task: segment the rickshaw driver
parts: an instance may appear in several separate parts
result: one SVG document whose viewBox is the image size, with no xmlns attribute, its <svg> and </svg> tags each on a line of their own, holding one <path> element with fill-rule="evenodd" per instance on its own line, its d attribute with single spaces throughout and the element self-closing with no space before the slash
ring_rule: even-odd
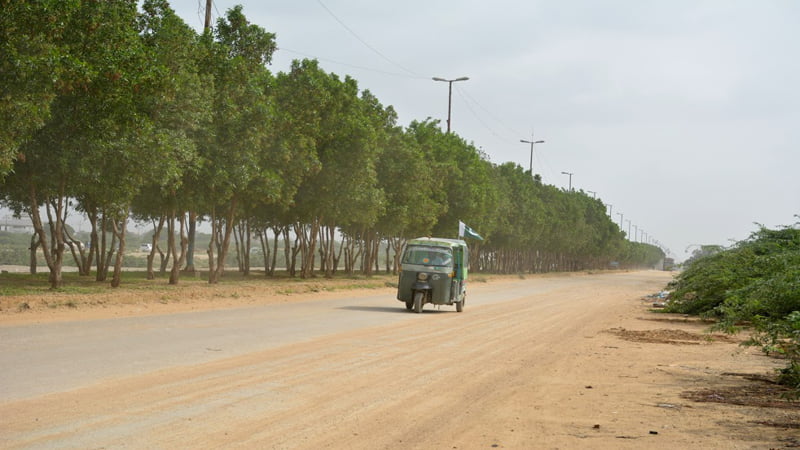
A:
<svg viewBox="0 0 800 450">
<path fill-rule="evenodd" d="M 422 259 L 422 263 L 426 265 L 441 266 L 449 265 L 451 260 L 450 256 L 442 252 L 436 251 L 427 251 L 426 256 Z"/>
<path fill-rule="evenodd" d="M 432 252 L 434 253 L 431 259 L 433 265 L 440 266 L 445 266 L 450 265 L 451 259 L 449 255 L 438 252 Z"/>
</svg>

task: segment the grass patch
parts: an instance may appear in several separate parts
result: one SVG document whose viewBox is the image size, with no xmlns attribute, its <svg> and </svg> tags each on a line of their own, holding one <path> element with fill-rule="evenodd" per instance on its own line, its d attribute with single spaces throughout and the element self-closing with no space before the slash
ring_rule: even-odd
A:
<svg viewBox="0 0 800 450">
<path fill-rule="evenodd" d="M 47 273 L 30 274 L 22 273 L 0 273 L 0 296 L 17 297 L 19 301 L 28 303 L 31 307 L 40 300 L 42 306 L 53 308 L 96 304 L 110 295 L 144 299 L 165 304 L 181 298 L 226 298 L 239 299 L 252 296 L 251 292 L 270 292 L 285 295 L 359 289 L 375 289 L 396 286 L 397 275 L 381 274 L 370 276 L 337 274 L 330 278 L 323 278 L 319 275 L 304 279 L 290 276 L 284 272 L 271 277 L 256 274 L 244 275 L 235 271 L 226 272 L 217 284 L 208 284 L 206 271 L 199 276 L 182 276 L 177 285 L 170 285 L 166 277 L 147 280 L 145 272 L 139 271 L 123 272 L 120 287 L 114 288 L 110 287 L 111 277 L 104 281 L 96 282 L 95 275 L 81 276 L 75 272 L 63 272 L 63 288 L 51 289 Z M 73 306 L 65 305 L 63 296 L 74 296 Z"/>
<path fill-rule="evenodd" d="M 0 275 L 0 296 L 16 296 L 62 294 L 75 294 L 84 295 L 107 294 L 111 291 L 118 292 L 128 291 L 155 292 L 166 290 L 177 291 L 188 286 L 216 286 L 244 281 L 253 281 L 253 278 L 243 277 L 226 276 L 218 285 L 209 285 L 207 279 L 190 276 L 180 277 L 178 285 L 169 285 L 167 277 L 158 278 L 151 280 L 146 279 L 146 273 L 138 271 L 132 272 L 123 272 L 121 276 L 121 283 L 119 288 L 111 288 L 111 273 L 105 281 L 97 281 L 94 273 L 88 276 L 81 276 L 74 272 L 63 273 L 63 286 L 58 289 L 51 289 L 47 273 L 34 274 L 10 273 Z M 265 278 L 259 281 L 269 280 Z"/>
</svg>

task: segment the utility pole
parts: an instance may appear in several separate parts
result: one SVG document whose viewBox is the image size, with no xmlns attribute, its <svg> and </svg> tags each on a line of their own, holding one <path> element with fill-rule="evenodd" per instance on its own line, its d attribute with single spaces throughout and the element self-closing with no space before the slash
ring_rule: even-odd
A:
<svg viewBox="0 0 800 450">
<path fill-rule="evenodd" d="M 197 212 L 191 209 L 188 213 L 188 243 L 185 262 L 184 272 L 191 274 L 195 274 L 194 254 L 196 241 L 197 221 Z M 206 0 L 205 20 L 204 27 L 204 32 L 210 31 L 211 26 L 211 16 L 212 0 Z"/>
<path fill-rule="evenodd" d="M 451 129 L 451 115 L 452 93 L 452 86 L 453 82 L 470 80 L 465 76 L 454 79 L 446 79 L 439 77 L 433 77 L 432 79 L 435 81 L 447 82 L 449 86 L 448 92 L 448 105 L 447 128 L 447 134 L 449 134 Z"/>
<path fill-rule="evenodd" d="M 529 143 L 530 145 L 530 157 L 529 170 L 531 174 L 531 176 L 533 176 L 532 167 L 532 162 L 534 150 L 534 144 L 545 143 L 545 141 L 543 140 L 535 140 L 534 138 L 534 134 L 532 131 L 531 136 L 531 140 L 528 140 L 520 139 L 521 144 L 522 143 Z"/>
<path fill-rule="evenodd" d="M 204 30 L 208 30 L 210 28 L 211 24 L 211 14 L 212 0 L 206 0 L 205 20 L 204 29 Z"/>
<path fill-rule="evenodd" d="M 569 176 L 569 188 L 568 192 L 572 192 L 572 177 L 574 174 L 574 173 L 563 171 L 561 173 Z"/>
</svg>

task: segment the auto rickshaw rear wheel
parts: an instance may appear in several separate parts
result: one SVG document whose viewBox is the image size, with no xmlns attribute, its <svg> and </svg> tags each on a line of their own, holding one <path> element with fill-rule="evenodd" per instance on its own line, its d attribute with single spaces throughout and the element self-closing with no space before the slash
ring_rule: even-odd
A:
<svg viewBox="0 0 800 450">
<path fill-rule="evenodd" d="M 407 300 L 409 301 L 405 301 L 406 309 L 410 311 L 411 310 L 413 309 L 414 305 L 414 304 L 413 300 Z"/>
<path fill-rule="evenodd" d="M 463 311 L 465 300 L 463 297 L 461 301 L 456 303 L 456 311 L 460 313 L 461 312 Z"/>
</svg>

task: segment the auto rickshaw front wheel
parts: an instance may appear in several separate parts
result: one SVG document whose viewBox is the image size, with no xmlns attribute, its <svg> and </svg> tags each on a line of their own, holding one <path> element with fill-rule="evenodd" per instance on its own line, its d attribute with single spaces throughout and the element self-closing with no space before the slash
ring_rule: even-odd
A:
<svg viewBox="0 0 800 450">
<path fill-rule="evenodd" d="M 414 293 L 413 307 L 415 312 L 417 313 L 421 313 L 423 309 L 424 303 L 424 296 L 425 296 L 424 292 L 418 291 Z"/>
</svg>

